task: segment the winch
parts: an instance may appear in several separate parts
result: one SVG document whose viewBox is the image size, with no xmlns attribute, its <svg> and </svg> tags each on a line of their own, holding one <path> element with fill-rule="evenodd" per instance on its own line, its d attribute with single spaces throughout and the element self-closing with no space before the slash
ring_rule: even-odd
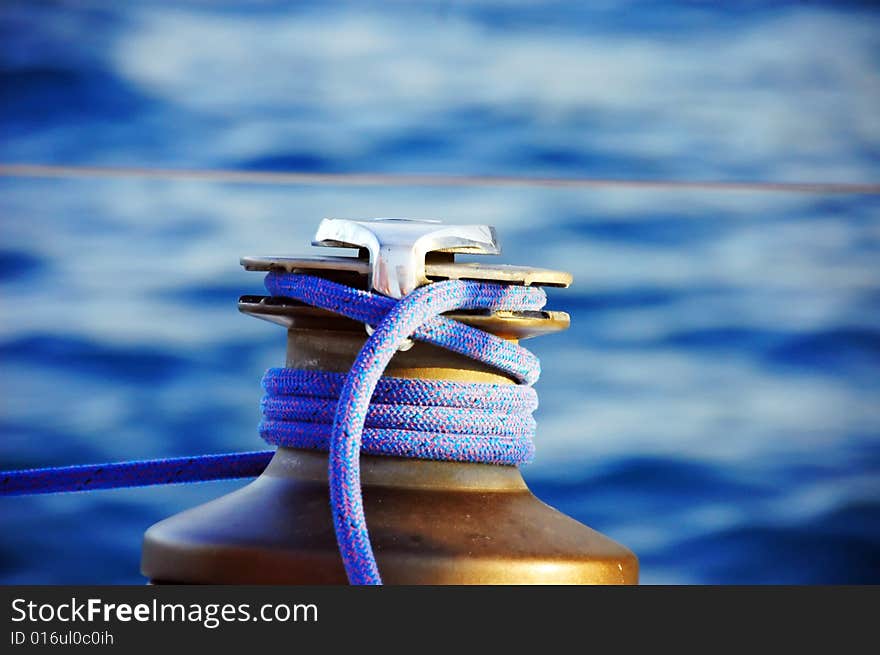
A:
<svg viewBox="0 0 880 655">
<path fill-rule="evenodd" d="M 312 245 L 354 249 L 352 256 L 290 257 L 243 257 L 245 270 L 266 272 L 269 295 L 240 297 L 239 310 L 287 328 L 286 365 L 267 374 L 261 434 L 278 447 L 261 476 L 241 489 L 152 525 L 144 537 L 142 571 L 153 583 L 280 584 L 344 584 L 373 558 L 387 584 L 637 583 L 638 560 L 627 548 L 541 502 L 530 492 L 516 463 L 529 458 L 532 402 L 529 373 L 518 373 L 519 341 L 568 328 L 569 315 L 534 305 L 531 300 L 538 287 L 568 287 L 569 273 L 530 267 L 455 261 L 459 254 L 498 255 L 500 250 L 494 228 L 483 225 L 449 225 L 434 221 L 398 219 L 355 220 L 324 219 Z M 399 305 L 430 314 L 440 291 L 467 295 L 473 290 L 503 301 L 448 302 L 457 309 L 440 312 L 423 326 L 391 342 Z M 373 396 L 368 408 L 359 415 L 346 393 Z M 394 346 L 382 373 L 381 363 L 381 338 Z M 359 376 L 382 375 L 373 386 L 357 384 Z M 346 438 L 356 445 L 352 461 L 345 459 Z M 345 531 L 357 545 L 346 551 Z M 474 357 L 474 348 L 496 354 Z"/>
</svg>

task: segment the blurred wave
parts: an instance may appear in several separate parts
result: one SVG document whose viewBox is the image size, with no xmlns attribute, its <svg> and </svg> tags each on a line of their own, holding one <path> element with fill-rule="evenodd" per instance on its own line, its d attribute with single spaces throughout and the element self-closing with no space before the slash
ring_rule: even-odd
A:
<svg viewBox="0 0 880 655">
<path fill-rule="evenodd" d="M 630 546 L 641 558 L 644 582 L 880 582 L 880 199 L 864 196 L 725 194 L 694 191 L 300 187 L 273 188 L 148 180 L 5 180 L 0 180 L 0 291 L 7 310 L 0 325 L 2 392 L 0 462 L 8 468 L 256 448 L 260 375 L 283 359 L 283 331 L 237 314 L 237 295 L 260 292 L 261 280 L 236 266 L 240 255 L 302 252 L 321 216 L 411 216 L 496 224 L 508 261 L 572 270 L 574 288 L 551 291 L 551 307 L 572 313 L 572 330 L 527 344 L 543 359 L 537 459 L 524 473 L 540 498 Z M 876 181 L 880 172 L 880 29 L 871 3 L 737 3 L 733 5 L 618 3 L 464 3 L 192 4 L 149 1 L 131 7 L 79 2 L 6 2 L 0 9 L 0 160 L 69 164 L 233 167 L 260 170 L 427 172 L 774 180 Z M 237 487 L 240 482 L 0 501 L 7 530 L 0 542 L 0 579 L 4 582 L 138 582 L 140 535 L 154 521 Z"/>
</svg>

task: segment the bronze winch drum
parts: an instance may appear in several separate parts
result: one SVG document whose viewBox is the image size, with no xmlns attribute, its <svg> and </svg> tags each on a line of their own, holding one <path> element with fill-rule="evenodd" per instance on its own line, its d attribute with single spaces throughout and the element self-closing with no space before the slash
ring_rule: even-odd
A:
<svg viewBox="0 0 880 655">
<path fill-rule="evenodd" d="M 376 557 L 385 584 L 633 584 L 638 582 L 638 559 L 625 547 L 541 502 L 529 491 L 517 466 L 411 459 L 363 454 L 360 459 L 363 502 Z M 152 525 L 144 536 L 142 572 L 154 583 L 262 584 L 347 584 L 330 511 L 327 453 L 280 446 L 265 471 L 246 487 Z M 398 298 L 414 286 L 444 279 L 467 279 L 512 284 L 568 286 L 571 275 L 541 269 L 454 262 L 455 252 L 498 254 L 494 230 L 485 226 L 463 226 L 404 220 L 352 221 L 330 219 L 322 223 L 314 244 L 357 248 L 358 256 L 307 258 L 259 257 L 241 260 L 246 270 L 303 272 Z M 239 302 L 240 311 L 283 325 L 288 332 L 286 367 L 347 373 L 368 335 L 361 323 L 289 299 L 244 295 Z M 417 342 L 395 354 L 385 376 L 452 380 L 471 383 L 514 384 L 510 377 L 482 363 L 429 344 Z M 570 319 L 564 312 L 452 312 L 448 317 L 514 341 L 566 329 Z"/>
</svg>

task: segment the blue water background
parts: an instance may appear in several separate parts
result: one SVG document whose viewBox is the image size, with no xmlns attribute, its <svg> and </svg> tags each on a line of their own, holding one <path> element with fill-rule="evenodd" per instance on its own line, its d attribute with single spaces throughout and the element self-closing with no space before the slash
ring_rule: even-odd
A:
<svg viewBox="0 0 880 655">
<path fill-rule="evenodd" d="M 0 386 L 0 463 L 7 468 L 255 449 L 261 372 L 283 361 L 284 330 L 237 313 L 237 295 L 261 292 L 261 278 L 237 267 L 241 254 L 302 254 L 323 216 L 410 216 L 495 224 L 502 238 L 505 261 L 571 270 L 576 284 L 550 293 L 550 307 L 572 313 L 571 330 L 528 343 L 543 361 L 536 460 L 523 473 L 540 498 L 634 549 L 646 583 L 763 583 L 880 582 L 880 197 L 613 189 L 283 187 L 138 180 L 0 179 Z M 529 3 L 479 1 L 463 3 L 218 3 L 4 2 L 0 8 L 0 161 L 113 166 L 207 167 L 328 172 L 367 171 L 744 180 L 874 182 L 880 179 L 880 16 L 870 3 Z M 137 583 L 141 535 L 152 522 L 241 486 L 232 482 L 1 500 L 0 581 L 7 583 Z"/>
</svg>

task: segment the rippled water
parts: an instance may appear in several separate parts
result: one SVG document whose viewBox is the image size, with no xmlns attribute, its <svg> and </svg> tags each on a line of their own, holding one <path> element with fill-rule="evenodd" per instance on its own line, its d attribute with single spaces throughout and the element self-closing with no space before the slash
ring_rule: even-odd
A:
<svg viewBox="0 0 880 655">
<path fill-rule="evenodd" d="M 551 292 L 551 307 L 572 313 L 572 329 L 528 344 L 543 359 L 537 459 L 524 473 L 538 496 L 636 550 L 645 582 L 880 582 L 880 198 L 864 196 L 609 190 L 268 187 L 163 181 L 3 179 L 0 183 L 0 362 L 2 389 L 0 459 L 4 468 L 254 449 L 262 371 L 283 361 L 284 331 L 236 312 L 237 295 L 260 292 L 260 278 L 237 267 L 239 255 L 303 252 L 321 216 L 411 216 L 496 224 L 508 261 L 572 270 L 575 286 Z M 295 10 L 270 3 L 253 7 L 149 2 L 130 8 L 107 3 L 8 3 L 0 8 L 3 101 L 0 105 L 2 161 L 286 170 L 432 172 L 668 178 L 876 181 L 880 172 L 880 24 L 876 11 L 856 4 L 742 3 L 734 10 L 694 4 L 602 3 L 590 9 L 551 3 L 537 8 L 517 3 L 304 5 Z M 154 521 L 242 485 L 234 482 L 1 501 L 0 578 L 5 582 L 138 582 L 140 535 Z"/>
</svg>

